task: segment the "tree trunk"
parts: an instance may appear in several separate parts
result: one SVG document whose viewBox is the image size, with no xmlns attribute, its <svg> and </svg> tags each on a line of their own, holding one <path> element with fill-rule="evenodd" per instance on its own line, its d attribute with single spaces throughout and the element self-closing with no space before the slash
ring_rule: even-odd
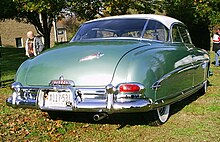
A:
<svg viewBox="0 0 220 142">
<path fill-rule="evenodd" d="M 52 18 L 50 18 L 54 16 L 50 16 L 45 12 L 43 12 L 39 14 L 37 12 L 37 15 L 39 15 L 39 19 L 36 19 L 36 16 L 34 17 L 29 18 L 31 19 L 32 23 L 35 27 L 35 28 L 39 34 L 43 36 L 44 40 L 44 50 L 49 49 L 50 47 L 50 33 L 52 25 Z"/>
<path fill-rule="evenodd" d="M 44 49 L 49 49 L 50 47 L 50 32 L 45 32 L 44 35 Z"/>
</svg>

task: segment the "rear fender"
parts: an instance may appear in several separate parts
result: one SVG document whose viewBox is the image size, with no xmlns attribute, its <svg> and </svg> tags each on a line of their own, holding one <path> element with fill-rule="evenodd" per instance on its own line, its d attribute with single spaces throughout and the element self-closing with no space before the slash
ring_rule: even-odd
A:
<svg viewBox="0 0 220 142">
<path fill-rule="evenodd" d="M 147 47 L 149 48 L 143 48 L 135 50 L 126 54 L 120 62 L 119 62 L 114 74 L 114 77 L 111 84 L 116 85 L 122 82 L 136 82 L 140 83 L 144 85 L 146 89 L 145 93 L 144 93 L 146 98 L 150 98 L 154 101 L 156 98 L 155 94 L 155 90 L 151 88 L 153 83 L 163 76 L 166 72 L 164 65 L 165 59 L 165 55 L 161 54 L 158 48 L 151 48 Z"/>
</svg>

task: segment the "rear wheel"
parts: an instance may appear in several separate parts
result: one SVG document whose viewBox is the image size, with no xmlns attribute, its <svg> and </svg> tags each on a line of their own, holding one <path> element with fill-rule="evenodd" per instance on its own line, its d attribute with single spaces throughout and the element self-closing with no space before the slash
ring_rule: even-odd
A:
<svg viewBox="0 0 220 142">
<path fill-rule="evenodd" d="M 158 118 L 161 123 L 164 123 L 168 120 L 169 116 L 170 109 L 170 105 L 167 105 L 163 107 L 157 109 Z"/>
<path fill-rule="evenodd" d="M 167 120 L 168 120 L 170 111 L 170 105 L 167 105 L 156 109 L 156 116 L 154 117 L 156 117 L 152 124 L 150 125 L 157 126 L 164 124 Z"/>
<path fill-rule="evenodd" d="M 207 91 L 208 81 L 207 81 L 205 82 L 204 82 L 203 86 L 198 92 L 202 94 L 202 95 L 206 93 Z"/>
</svg>

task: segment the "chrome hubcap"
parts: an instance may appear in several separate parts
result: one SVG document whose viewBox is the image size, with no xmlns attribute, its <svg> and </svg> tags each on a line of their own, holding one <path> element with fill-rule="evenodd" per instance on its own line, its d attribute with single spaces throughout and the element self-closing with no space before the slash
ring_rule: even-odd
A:
<svg viewBox="0 0 220 142">
<path fill-rule="evenodd" d="M 161 108 L 159 108 L 158 107 L 157 112 L 159 119 L 162 123 L 166 122 L 169 116 L 170 105 L 167 105 Z"/>
</svg>

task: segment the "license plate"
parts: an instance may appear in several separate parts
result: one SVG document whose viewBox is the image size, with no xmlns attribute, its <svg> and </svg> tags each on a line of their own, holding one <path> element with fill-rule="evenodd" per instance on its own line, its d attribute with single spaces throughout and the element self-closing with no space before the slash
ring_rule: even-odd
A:
<svg viewBox="0 0 220 142">
<path fill-rule="evenodd" d="M 65 107 L 70 106 L 71 102 L 72 102 L 71 99 L 72 99 L 71 94 L 70 92 L 48 92 L 47 96 L 45 98 L 45 107 Z"/>
</svg>

